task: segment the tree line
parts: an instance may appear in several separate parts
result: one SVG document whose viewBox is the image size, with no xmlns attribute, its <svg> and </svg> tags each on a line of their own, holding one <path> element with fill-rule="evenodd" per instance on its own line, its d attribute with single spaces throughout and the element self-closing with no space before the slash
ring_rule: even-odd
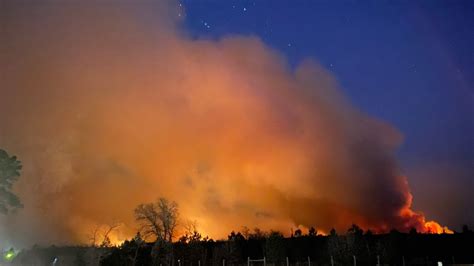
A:
<svg viewBox="0 0 474 266">
<path fill-rule="evenodd" d="M 364 232 L 360 227 L 354 224 L 345 232 L 339 233 L 332 229 L 329 235 L 320 235 L 313 226 L 307 232 L 297 229 L 288 237 L 277 231 L 264 231 L 257 228 L 250 230 L 246 227 L 239 231 L 231 231 L 226 239 L 216 241 L 208 237 L 203 237 L 199 231 L 196 222 L 188 222 L 183 225 L 185 233 L 178 237 L 176 231 L 179 219 L 179 211 L 178 204 L 165 198 L 160 198 L 154 202 L 140 204 L 134 210 L 135 219 L 139 227 L 135 237 L 124 242 L 119 246 L 112 246 L 109 235 L 121 225 L 117 223 L 95 228 L 90 238 L 91 242 L 89 246 L 75 247 L 55 247 L 41 248 L 36 246 L 32 249 L 23 251 L 12 259 L 6 261 L 14 265 L 107 265 L 179 266 L 234 265 L 246 265 L 249 259 L 265 258 L 265 263 L 273 265 L 325 265 L 352 265 L 357 261 L 359 265 L 378 264 L 405 265 L 430 265 L 438 261 L 449 263 L 474 263 L 474 233 L 467 225 L 463 226 L 462 232 L 453 234 L 420 234 L 413 230 L 408 233 L 402 233 L 395 230 L 385 234 L 374 234 L 369 230 Z M 0 214 L 8 214 L 22 207 L 21 201 L 12 191 L 13 184 L 19 178 L 22 167 L 21 162 L 15 157 L 0 149 Z"/>
<path fill-rule="evenodd" d="M 179 217 L 178 206 L 175 202 L 160 198 L 155 203 L 140 204 L 134 211 L 136 219 L 140 226 L 140 230 L 134 238 L 126 241 L 118 247 L 111 248 L 101 259 L 101 265 L 148 265 L 165 266 L 246 265 L 249 258 L 256 259 L 265 258 L 265 264 L 278 265 L 332 265 L 352 265 L 358 261 L 358 265 L 380 264 L 403 265 L 430 265 L 440 261 L 447 263 L 463 263 L 474 262 L 474 233 L 465 224 L 462 233 L 448 234 L 420 234 L 414 229 L 407 234 L 393 230 L 385 234 L 374 234 L 369 230 L 365 231 L 355 224 L 351 225 L 345 232 L 339 233 L 333 228 L 328 235 L 320 235 L 313 226 L 306 233 L 297 228 L 288 238 L 276 230 L 264 231 L 258 228 L 251 230 L 244 226 L 240 231 L 231 231 L 226 239 L 216 241 L 200 234 L 195 222 L 187 223 L 185 227 L 185 234 L 173 241 Z M 144 241 L 151 238 L 153 241 Z"/>
</svg>

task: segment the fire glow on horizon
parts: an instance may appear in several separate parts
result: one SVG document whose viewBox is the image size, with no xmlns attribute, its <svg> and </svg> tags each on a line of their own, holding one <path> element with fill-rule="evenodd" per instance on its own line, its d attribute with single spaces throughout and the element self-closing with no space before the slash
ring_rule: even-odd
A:
<svg viewBox="0 0 474 266">
<path fill-rule="evenodd" d="M 0 232 L 18 242 L 83 243 L 94 226 L 118 220 L 124 223 L 116 237 L 118 242 L 135 234 L 136 228 L 133 218 L 133 209 L 139 203 L 152 201 L 160 196 L 178 201 L 182 217 L 198 221 L 201 229 L 213 237 L 221 237 L 243 225 L 287 232 L 289 228 L 314 226 L 324 231 L 334 227 L 342 231 L 352 223 L 379 231 L 416 229 L 421 232 L 449 231 L 435 222 L 427 222 L 421 213 L 411 210 L 411 193 L 406 179 L 399 168 L 394 155 L 402 139 L 401 134 L 389 124 L 371 117 L 352 106 L 339 91 L 337 82 L 328 71 L 312 60 L 304 61 L 294 70 L 290 70 L 282 56 L 255 37 L 234 36 L 215 41 L 190 39 L 180 28 L 180 21 L 170 15 L 175 2 L 150 6 L 100 6 L 34 5 L 27 7 L 9 3 L 7 16 L 2 18 L 9 36 L 6 57 L 8 67 L 1 66 L 6 78 L 4 97 L 0 98 L 0 137 L 3 143 L 23 161 L 24 172 L 16 188 L 26 207 L 12 217 L 0 221 Z"/>
</svg>

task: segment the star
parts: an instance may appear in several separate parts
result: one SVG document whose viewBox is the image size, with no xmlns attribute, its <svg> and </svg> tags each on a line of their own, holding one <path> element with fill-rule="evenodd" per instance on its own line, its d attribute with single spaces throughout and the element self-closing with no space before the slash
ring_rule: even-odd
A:
<svg viewBox="0 0 474 266">
<path fill-rule="evenodd" d="M 244 12 L 248 10 L 247 9 L 245 6 L 243 9 Z"/>
<path fill-rule="evenodd" d="M 203 20 L 200 21 L 203 23 L 203 24 L 205 28 L 210 29 L 211 25 L 207 22 Z"/>
</svg>

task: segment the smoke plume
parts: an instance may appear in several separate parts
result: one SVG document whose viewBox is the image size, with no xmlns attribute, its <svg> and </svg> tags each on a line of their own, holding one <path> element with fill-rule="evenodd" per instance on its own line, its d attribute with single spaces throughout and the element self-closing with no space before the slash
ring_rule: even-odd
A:
<svg viewBox="0 0 474 266">
<path fill-rule="evenodd" d="M 25 168 L 15 188 L 25 207 L 14 214 L 0 218 L 0 234 L 16 245 L 88 242 L 88 235 L 97 225 L 120 221 L 123 225 L 114 237 L 119 240 L 132 236 L 136 229 L 132 211 L 137 204 L 165 197 L 179 202 L 181 216 L 197 221 L 203 233 L 218 238 L 243 225 L 277 229 L 287 233 L 293 227 L 315 227 L 327 232 L 333 227 L 342 231 L 352 223 L 379 231 L 416 228 L 420 231 L 439 230 L 437 223 L 426 224 L 423 214 L 410 210 L 412 198 L 409 187 L 395 160 L 395 152 L 402 139 L 400 133 L 390 125 L 358 110 L 342 95 L 333 76 L 316 62 L 309 59 L 293 69 L 287 65 L 284 57 L 254 36 L 231 36 L 216 40 L 194 39 L 188 36 L 177 13 L 180 7 L 175 2 L 155 1 L 121 2 L 101 1 L 85 4 L 80 1 L 6 1 L 0 19 L 2 27 L 1 42 L 0 147 L 18 156 Z"/>
</svg>

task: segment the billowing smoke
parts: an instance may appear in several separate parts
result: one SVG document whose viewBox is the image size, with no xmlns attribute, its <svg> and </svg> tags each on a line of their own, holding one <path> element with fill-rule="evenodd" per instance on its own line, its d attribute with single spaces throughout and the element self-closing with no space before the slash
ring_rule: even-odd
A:
<svg viewBox="0 0 474 266">
<path fill-rule="evenodd" d="M 136 229 L 132 211 L 137 204 L 165 197 L 179 202 L 181 216 L 198 222 L 202 231 L 213 237 L 221 237 L 243 225 L 287 232 L 294 226 L 313 227 L 327 231 L 331 228 L 344 229 L 353 223 L 380 231 L 392 229 L 407 230 L 413 227 L 423 231 L 429 230 L 422 214 L 410 210 L 411 196 L 406 179 L 401 173 L 394 155 L 402 137 L 394 128 L 355 109 L 340 92 L 336 81 L 329 72 L 313 61 L 302 62 L 294 71 L 287 65 L 284 58 L 256 37 L 234 36 L 216 40 L 196 40 L 187 36 L 178 19 L 176 3 L 160 1 L 135 3 L 103 1 L 87 4 L 71 1 L 25 2 L 7 1 L 0 16 L 2 26 L 1 43 L 0 146 L 21 159 L 25 169 L 15 188 L 25 207 L 14 214 L 0 218 L 0 234 L 19 246 L 36 243 L 84 243 L 95 226 L 118 221 L 124 223 L 115 238 L 120 239 L 132 236 Z"/>
</svg>

